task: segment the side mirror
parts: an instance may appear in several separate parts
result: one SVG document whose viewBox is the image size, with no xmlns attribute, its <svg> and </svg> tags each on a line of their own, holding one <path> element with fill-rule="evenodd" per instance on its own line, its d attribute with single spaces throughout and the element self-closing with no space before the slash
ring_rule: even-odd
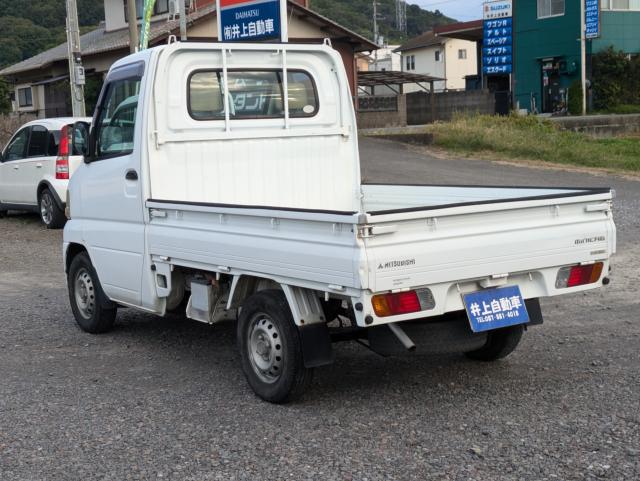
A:
<svg viewBox="0 0 640 481">
<path fill-rule="evenodd" d="M 73 124 L 72 131 L 72 151 L 73 155 L 83 155 L 86 163 L 90 155 L 90 123 L 80 121 Z"/>
</svg>

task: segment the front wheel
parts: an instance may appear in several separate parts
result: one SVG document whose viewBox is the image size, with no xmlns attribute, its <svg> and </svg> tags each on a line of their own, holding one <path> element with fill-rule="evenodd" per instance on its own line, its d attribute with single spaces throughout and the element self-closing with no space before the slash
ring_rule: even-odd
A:
<svg viewBox="0 0 640 481">
<path fill-rule="evenodd" d="M 82 252 L 74 257 L 70 265 L 67 279 L 70 304 L 76 321 L 82 330 L 94 334 L 106 332 L 111 329 L 114 323 L 117 309 L 105 295 L 99 282 L 97 274 L 86 252 Z"/>
<path fill-rule="evenodd" d="M 488 362 L 497 360 L 506 357 L 516 349 L 522 337 L 524 329 L 523 325 L 517 325 L 491 331 L 488 332 L 487 341 L 484 346 L 476 350 L 464 353 L 470 359 Z"/>
<path fill-rule="evenodd" d="M 238 323 L 237 338 L 243 370 L 249 384 L 257 395 L 268 402 L 277 403 L 285 403 L 299 398 L 311 382 L 313 370 L 305 368 L 299 335 L 284 293 L 278 290 L 264 290 L 250 297 L 243 305 Z"/>
<path fill-rule="evenodd" d="M 43 222 L 48 229 L 58 229 L 63 227 L 66 221 L 65 215 L 62 209 L 58 205 L 49 189 L 44 189 L 40 195 L 39 202 L 39 209 L 42 222 Z"/>
</svg>

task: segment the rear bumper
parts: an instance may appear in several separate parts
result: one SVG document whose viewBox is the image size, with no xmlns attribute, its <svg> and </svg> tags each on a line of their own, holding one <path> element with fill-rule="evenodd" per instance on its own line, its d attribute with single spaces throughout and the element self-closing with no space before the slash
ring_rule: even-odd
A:
<svg viewBox="0 0 640 481">
<path fill-rule="evenodd" d="M 609 269 L 609 260 L 602 260 L 604 267 L 600 279 L 595 283 L 569 288 L 558 289 L 555 285 L 558 270 L 564 266 L 559 266 L 511 274 L 497 283 L 489 277 L 480 278 L 456 282 L 448 282 L 430 285 L 413 287 L 417 289 L 428 288 L 432 293 L 436 304 L 433 309 L 402 315 L 383 317 L 377 317 L 373 309 L 371 299 L 376 294 L 365 290 L 360 299 L 354 300 L 354 306 L 358 301 L 364 308 L 355 316 L 360 327 L 370 327 L 392 323 L 408 321 L 439 316 L 456 311 L 464 311 L 463 295 L 469 293 L 481 290 L 486 287 L 486 283 L 489 279 L 495 283 L 492 287 L 499 287 L 505 285 L 518 285 L 525 300 L 531 300 L 543 297 L 549 297 L 589 290 L 601 287 Z M 526 305 L 529 309 L 529 301 Z"/>
</svg>

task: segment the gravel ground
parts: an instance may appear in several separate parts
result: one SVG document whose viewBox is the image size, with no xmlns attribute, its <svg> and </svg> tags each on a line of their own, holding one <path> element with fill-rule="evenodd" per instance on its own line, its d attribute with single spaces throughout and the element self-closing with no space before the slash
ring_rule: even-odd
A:
<svg viewBox="0 0 640 481">
<path fill-rule="evenodd" d="M 303 401 L 285 407 L 260 402 L 249 389 L 240 370 L 232 324 L 210 327 L 178 317 L 162 319 L 128 309 L 120 311 L 115 331 L 98 337 L 82 333 L 76 326 L 69 308 L 61 260 L 61 231 L 45 231 L 33 215 L 15 215 L 0 221 L 0 481 L 97 480 L 372 480 L 640 480 L 640 333 L 636 287 L 640 265 L 639 223 L 640 183 L 619 178 L 506 166 L 471 160 L 440 160 L 393 142 L 362 140 L 364 178 L 371 181 L 479 184 L 613 186 L 619 192 L 614 212 L 620 235 L 611 286 L 597 291 L 543 301 L 545 325 L 529 330 L 518 350 L 506 360 L 488 365 L 471 362 L 458 355 L 382 359 L 356 345 L 338 345 L 335 365 L 317 370 L 315 381 Z"/>
</svg>

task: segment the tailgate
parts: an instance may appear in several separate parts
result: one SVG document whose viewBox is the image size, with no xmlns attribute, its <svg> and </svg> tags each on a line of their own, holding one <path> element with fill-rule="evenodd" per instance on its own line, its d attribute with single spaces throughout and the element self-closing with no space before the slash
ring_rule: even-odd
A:
<svg viewBox="0 0 640 481">
<path fill-rule="evenodd" d="M 561 294 L 554 288 L 558 266 L 597 261 L 607 261 L 615 249 L 615 228 L 611 214 L 612 191 L 608 190 L 588 190 L 580 189 L 554 196 L 547 193 L 539 196 L 515 197 L 503 200 L 489 199 L 473 202 L 466 201 L 423 208 L 400 208 L 367 213 L 367 224 L 360 229 L 366 251 L 368 270 L 368 288 L 373 292 L 392 291 L 432 285 L 435 297 L 458 299 L 461 292 L 495 285 L 522 284 L 524 298 Z M 461 302 L 440 302 L 438 313 L 462 308 Z M 377 195 L 378 202 L 385 196 Z"/>
</svg>

